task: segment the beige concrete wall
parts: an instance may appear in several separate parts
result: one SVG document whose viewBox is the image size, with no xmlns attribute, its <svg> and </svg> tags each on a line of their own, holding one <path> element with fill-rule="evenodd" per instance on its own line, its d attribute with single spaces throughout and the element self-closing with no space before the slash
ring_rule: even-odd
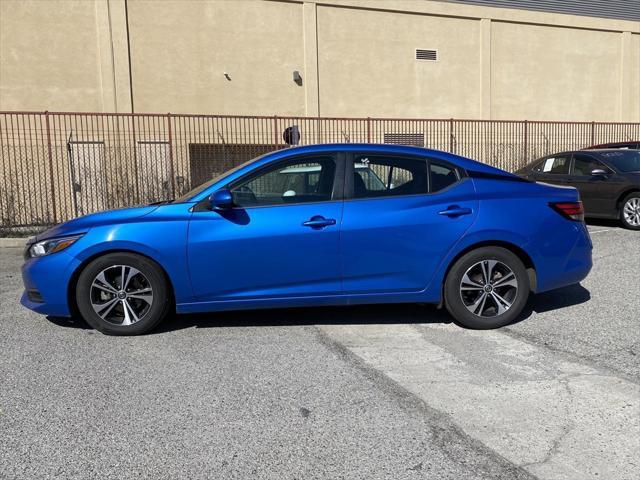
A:
<svg viewBox="0 0 640 480">
<path fill-rule="evenodd" d="M 620 73 L 621 65 L 619 33 L 567 28 L 493 22 L 492 31 L 491 98 L 493 119 L 529 118 L 544 120 L 580 120 L 591 119 L 605 121 L 615 121 L 621 119 L 620 104 Z"/>
<path fill-rule="evenodd" d="M 640 121 L 640 22 L 575 16 L 423 0 L 325 0 L 276 1 L 254 0 L 127 0 L 131 55 L 130 72 L 124 0 L 58 0 L 42 1 L 0 0 L 0 110 L 60 110 L 161 112 L 254 115 L 299 115 L 581 120 L 588 121 Z M 438 49 L 438 62 L 415 61 L 415 48 Z M 294 69 L 303 76 L 302 87 L 293 82 Z"/>
<path fill-rule="evenodd" d="M 442 117 L 480 118 L 480 58 L 478 54 L 479 21 L 454 18 L 438 18 L 429 16 L 320 6 L 318 10 L 318 53 L 320 114 L 329 116 Z M 415 48 L 438 50 L 439 61 L 420 61 L 415 59 Z"/>
<path fill-rule="evenodd" d="M 630 121 L 640 121 L 640 34 L 634 34 L 626 33 L 623 40 L 623 49 L 628 48 L 628 53 L 625 51 L 623 55 L 623 59 L 621 77 L 621 109 L 624 113 L 620 117 Z"/>
<path fill-rule="evenodd" d="M 170 0 L 165 1 L 144 0 L 129 2 L 134 101 L 136 111 L 149 111 L 191 113 L 305 115 L 305 89 L 293 82 L 293 71 L 304 73 L 303 10 L 301 3 L 226 1 L 211 2 Z M 223 75 L 228 72 L 230 80 Z"/>
<path fill-rule="evenodd" d="M 100 65 L 100 53 L 98 49 L 98 34 L 96 26 L 96 3 L 79 0 L 54 2 L 30 1 L 0 1 L 0 109 L 6 110 L 23 109 L 64 109 L 103 110 L 103 104 Z"/>
</svg>

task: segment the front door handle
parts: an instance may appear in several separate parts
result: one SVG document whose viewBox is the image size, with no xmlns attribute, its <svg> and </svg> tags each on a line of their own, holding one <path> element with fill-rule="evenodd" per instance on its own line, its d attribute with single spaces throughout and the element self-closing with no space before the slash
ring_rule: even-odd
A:
<svg viewBox="0 0 640 480">
<path fill-rule="evenodd" d="M 314 216 L 307 221 L 303 222 L 302 226 L 310 227 L 314 229 L 321 229 L 328 226 L 337 224 L 335 219 L 327 219 L 321 216 Z"/>
<path fill-rule="evenodd" d="M 445 210 L 438 212 L 439 215 L 445 215 L 451 217 L 456 217 L 471 214 L 472 210 L 469 208 L 465 208 L 457 206 L 458 205 L 450 206 Z"/>
</svg>

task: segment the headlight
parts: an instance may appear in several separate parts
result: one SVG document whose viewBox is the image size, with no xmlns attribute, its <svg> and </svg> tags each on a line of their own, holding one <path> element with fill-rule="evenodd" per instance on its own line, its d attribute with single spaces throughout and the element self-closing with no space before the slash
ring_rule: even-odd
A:
<svg viewBox="0 0 640 480">
<path fill-rule="evenodd" d="M 61 251 L 65 249 L 77 241 L 82 235 L 75 235 L 66 237 L 50 239 L 35 243 L 28 248 L 28 256 L 32 258 L 45 256 L 54 253 Z"/>
</svg>

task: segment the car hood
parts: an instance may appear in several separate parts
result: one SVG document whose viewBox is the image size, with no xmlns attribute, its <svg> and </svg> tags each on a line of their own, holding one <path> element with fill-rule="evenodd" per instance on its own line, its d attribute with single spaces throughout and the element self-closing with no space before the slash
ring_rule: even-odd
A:
<svg viewBox="0 0 640 480">
<path fill-rule="evenodd" d="M 158 205 L 148 205 L 107 211 L 90 214 L 62 223 L 37 235 L 32 241 L 39 241 L 54 237 L 84 233 L 93 227 L 97 226 L 121 223 L 125 223 L 149 214 L 158 208 Z"/>
</svg>

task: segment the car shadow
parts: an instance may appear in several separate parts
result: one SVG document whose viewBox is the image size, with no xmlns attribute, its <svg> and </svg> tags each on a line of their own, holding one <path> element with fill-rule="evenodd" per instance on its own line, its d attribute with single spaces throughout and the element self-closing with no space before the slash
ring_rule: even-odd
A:
<svg viewBox="0 0 640 480">
<path fill-rule="evenodd" d="M 586 218 L 585 223 L 590 226 L 596 226 L 607 227 L 618 228 L 622 229 L 623 228 L 619 220 L 613 219 L 606 219 Z"/>
<path fill-rule="evenodd" d="M 403 324 L 426 323 L 451 323 L 452 319 L 444 309 L 438 309 L 435 305 L 417 304 L 378 304 L 370 305 L 295 308 L 250 310 L 199 314 L 173 315 L 160 325 L 154 332 L 160 333 L 178 329 L 194 327 L 198 328 L 280 326 L 327 325 L 350 324 Z"/>
<path fill-rule="evenodd" d="M 270 327 L 285 326 L 326 325 L 387 324 L 398 324 L 453 323 L 453 319 L 445 309 L 439 309 L 433 304 L 376 304 L 352 306 L 248 310 L 195 314 L 171 315 L 149 334 L 158 334 L 190 328 Z M 541 313 L 560 309 L 587 302 L 591 298 L 588 290 L 578 284 L 548 292 L 531 296 L 523 311 L 512 324 L 524 321 L 534 313 Z M 69 328 L 88 329 L 92 328 L 79 317 L 66 318 L 56 317 L 46 317 L 49 321 L 57 325 Z"/>
<path fill-rule="evenodd" d="M 589 291 L 580 284 L 576 284 L 547 292 L 531 295 L 527 304 L 519 316 L 511 325 L 519 323 L 527 319 L 534 313 L 542 313 L 565 308 L 585 303 L 591 299 L 591 295 Z"/>
<path fill-rule="evenodd" d="M 80 316 L 76 315 L 70 317 L 66 317 L 46 316 L 46 319 L 50 322 L 58 326 L 69 328 L 81 329 L 86 330 L 92 330 L 92 327 L 85 322 Z"/>
</svg>

